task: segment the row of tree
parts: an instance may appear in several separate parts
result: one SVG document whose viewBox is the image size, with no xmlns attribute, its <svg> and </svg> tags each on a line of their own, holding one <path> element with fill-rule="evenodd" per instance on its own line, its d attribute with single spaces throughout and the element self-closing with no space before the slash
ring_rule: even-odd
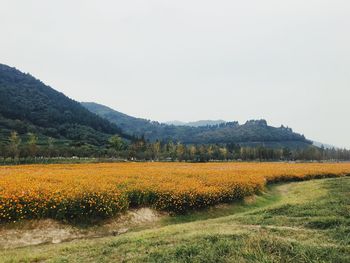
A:
<svg viewBox="0 0 350 263">
<path fill-rule="evenodd" d="M 187 145 L 179 143 L 157 141 L 154 143 L 149 143 L 141 139 L 133 142 L 131 145 L 124 145 L 121 140 L 114 138 L 110 148 L 110 154 L 124 158 L 140 160 L 160 160 L 205 162 L 218 160 L 219 161 L 233 160 L 254 161 L 291 161 L 295 160 L 316 161 L 328 160 L 339 161 L 350 161 L 350 151 L 345 149 L 328 149 L 311 146 L 300 149 L 278 148 L 272 148 L 261 146 L 242 146 L 238 144 L 213 144 Z"/>
<path fill-rule="evenodd" d="M 109 158 L 115 158 L 129 160 L 179 161 L 205 162 L 218 160 L 219 161 L 233 160 L 254 161 L 306 160 L 309 161 L 313 160 L 318 161 L 325 160 L 350 161 L 350 151 L 345 149 L 328 149 L 311 146 L 307 148 L 300 149 L 276 148 L 269 148 L 262 146 L 252 147 L 235 144 L 214 144 L 186 145 L 179 142 L 164 142 L 158 141 L 151 143 L 142 138 L 130 142 L 126 142 L 117 135 L 110 137 L 108 144 L 102 147 L 76 143 L 72 144 L 59 144 L 53 139 L 48 137 L 45 142 L 38 143 L 38 137 L 32 133 L 27 134 L 26 140 L 22 141 L 21 137 L 16 132 L 12 132 L 6 144 L 0 145 L 0 158 L 11 159 L 27 158 L 80 157 Z"/>
</svg>

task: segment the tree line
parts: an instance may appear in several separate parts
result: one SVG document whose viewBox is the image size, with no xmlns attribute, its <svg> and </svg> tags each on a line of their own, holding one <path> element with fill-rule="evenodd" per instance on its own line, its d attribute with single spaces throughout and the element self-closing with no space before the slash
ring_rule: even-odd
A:
<svg viewBox="0 0 350 263">
<path fill-rule="evenodd" d="M 41 140 L 40 144 L 38 137 L 33 133 L 28 133 L 24 142 L 15 130 L 9 137 L 7 143 L 0 144 L 0 157 L 4 160 L 19 160 L 23 159 L 30 160 L 34 158 L 55 158 L 59 157 L 72 158 L 78 157 L 95 158 L 109 158 L 125 160 L 142 161 L 183 161 L 194 162 L 227 161 L 239 160 L 246 161 L 320 161 L 324 160 L 335 161 L 350 161 L 350 151 L 345 149 L 328 149 L 311 146 L 300 149 L 278 148 L 270 148 L 262 146 L 245 146 L 233 143 L 229 144 L 193 144 L 187 145 L 179 142 L 165 141 L 160 141 L 150 142 L 141 137 L 128 142 L 116 135 L 110 137 L 107 144 L 101 147 L 85 144 L 80 144 L 76 142 L 69 144 L 63 144 L 48 136 L 45 141 Z"/>
</svg>

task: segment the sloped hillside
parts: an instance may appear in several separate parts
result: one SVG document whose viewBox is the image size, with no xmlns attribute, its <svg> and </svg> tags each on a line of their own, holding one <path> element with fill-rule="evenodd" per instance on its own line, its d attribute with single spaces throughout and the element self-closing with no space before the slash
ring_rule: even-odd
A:
<svg viewBox="0 0 350 263">
<path fill-rule="evenodd" d="M 312 142 L 306 139 L 303 135 L 296 133 L 291 129 L 283 126 L 279 127 L 275 127 L 269 126 L 265 120 L 251 120 L 241 125 L 237 122 L 228 122 L 215 125 L 195 127 L 174 125 L 169 125 L 143 119 L 133 117 L 114 110 L 103 105 L 91 103 L 82 103 L 82 105 L 92 112 L 97 114 L 122 128 L 125 132 L 133 135 L 142 136 L 152 141 L 159 140 L 174 140 L 189 144 L 224 143 L 235 143 L 243 145 L 252 145 L 250 146 L 263 145 L 269 147 L 278 147 L 301 148 L 310 146 Z"/>
<path fill-rule="evenodd" d="M 0 64 L 0 129 L 2 137 L 6 138 L 11 131 L 16 131 L 20 134 L 25 134 L 31 132 L 41 135 L 61 139 L 65 139 L 95 145 L 99 145 L 104 144 L 107 138 L 112 134 L 121 134 L 121 130 L 117 126 L 89 111 L 83 107 L 77 102 L 69 98 L 63 94 L 51 88 L 29 74 L 25 74 L 14 68 Z"/>
</svg>

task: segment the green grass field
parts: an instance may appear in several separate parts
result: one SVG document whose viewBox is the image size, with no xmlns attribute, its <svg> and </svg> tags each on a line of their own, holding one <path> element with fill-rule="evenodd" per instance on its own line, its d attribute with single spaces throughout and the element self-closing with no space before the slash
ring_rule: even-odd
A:
<svg viewBox="0 0 350 263">
<path fill-rule="evenodd" d="M 166 217 L 154 227 L 147 229 L 137 229 L 115 237 L 107 237 L 91 239 L 82 239 L 60 244 L 48 244 L 0 251 L 0 262 L 342 262 L 350 262 L 350 177 L 273 185 L 267 192 L 246 202 L 220 206 L 180 216 Z"/>
</svg>

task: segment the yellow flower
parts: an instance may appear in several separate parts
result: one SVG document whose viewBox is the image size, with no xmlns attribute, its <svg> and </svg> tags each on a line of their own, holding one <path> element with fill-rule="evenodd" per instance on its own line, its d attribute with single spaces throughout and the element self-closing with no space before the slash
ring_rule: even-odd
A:
<svg viewBox="0 0 350 263">
<path fill-rule="evenodd" d="M 77 164 L 6 166 L 0 167 L 0 222 L 28 218 L 53 217 L 59 219 L 94 217 L 106 217 L 111 216 L 131 206 L 147 205 L 176 212 L 183 212 L 189 209 L 199 208 L 221 202 L 228 202 L 257 192 L 263 189 L 267 183 L 287 180 L 306 179 L 329 176 L 339 176 L 350 174 L 350 163 L 327 164 L 315 163 L 301 164 L 277 163 L 209 163 L 202 164 L 182 163 L 103 163 L 101 164 Z"/>
</svg>

